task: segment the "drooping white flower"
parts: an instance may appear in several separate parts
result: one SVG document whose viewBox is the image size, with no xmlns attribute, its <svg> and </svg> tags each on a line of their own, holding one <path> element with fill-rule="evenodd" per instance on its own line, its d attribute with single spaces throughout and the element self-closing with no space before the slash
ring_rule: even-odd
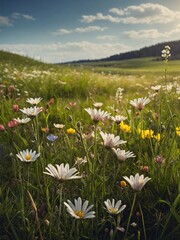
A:
<svg viewBox="0 0 180 240">
<path fill-rule="evenodd" d="M 27 98 L 26 102 L 30 103 L 32 105 L 36 105 L 43 99 L 40 97 L 38 98 Z"/>
<path fill-rule="evenodd" d="M 127 117 L 119 115 L 117 115 L 114 117 L 112 116 L 111 118 L 114 122 L 118 124 L 123 121 L 127 119 Z"/>
<path fill-rule="evenodd" d="M 131 175 L 129 179 L 127 176 L 122 177 L 131 185 L 132 189 L 133 189 L 137 191 L 141 191 L 141 190 L 144 186 L 151 178 L 147 177 L 144 178 L 144 175 L 139 175 L 139 174 L 138 172 L 135 176 L 135 177 Z"/>
<path fill-rule="evenodd" d="M 32 119 L 28 118 L 19 119 L 21 118 L 16 118 L 14 119 L 17 123 L 24 124 L 30 121 Z"/>
<path fill-rule="evenodd" d="M 43 109 L 42 107 L 37 107 L 35 106 L 33 107 L 20 109 L 20 111 L 29 116 L 35 116 L 39 114 Z"/>
<path fill-rule="evenodd" d="M 66 126 L 63 124 L 57 124 L 55 123 L 53 124 L 55 128 L 60 129 L 64 128 Z"/>
<path fill-rule="evenodd" d="M 32 148 L 30 151 L 27 149 L 22 151 L 21 151 L 17 154 L 15 155 L 23 162 L 34 162 L 40 155 L 40 153 L 37 153 L 36 155 L 36 151 L 32 151 Z"/>
<path fill-rule="evenodd" d="M 132 100 L 130 100 L 130 104 L 135 107 L 139 110 L 142 110 L 146 104 L 148 104 L 150 101 L 150 99 L 145 97 L 146 98 L 140 98 Z"/>
<path fill-rule="evenodd" d="M 82 201 L 81 197 L 78 197 L 78 199 L 74 199 L 74 204 L 69 200 L 66 201 L 68 202 L 64 202 L 64 204 L 67 208 L 67 210 L 71 215 L 72 216 L 77 219 L 82 219 L 93 218 L 95 217 L 95 213 L 94 211 L 90 211 L 93 207 L 93 205 L 90 205 L 88 208 L 88 203 L 90 203 L 86 200 L 83 204 Z"/>
<path fill-rule="evenodd" d="M 48 172 L 43 172 L 43 173 L 51 176 L 55 178 L 60 181 L 63 180 L 61 181 L 65 180 L 78 179 L 82 178 L 82 176 L 77 176 L 78 172 L 78 170 L 77 169 L 73 167 L 74 168 L 70 168 L 68 162 L 64 167 L 64 163 L 63 163 L 59 165 L 57 163 L 54 167 L 52 164 L 47 164 L 49 165 L 45 168 L 47 171 Z"/>
<path fill-rule="evenodd" d="M 107 148 L 113 148 L 121 144 L 123 144 L 127 142 L 119 139 L 121 138 L 118 136 L 114 136 L 114 134 L 111 134 L 103 133 L 101 130 L 100 134 L 104 142 L 104 146 Z"/>
<path fill-rule="evenodd" d="M 116 204 L 114 199 L 112 199 L 112 203 L 108 198 L 105 202 L 104 200 L 104 203 L 107 209 L 110 214 L 117 214 L 123 211 L 126 207 L 126 205 L 120 206 L 122 205 L 122 201 L 121 200 L 117 201 L 117 202 Z"/>
<path fill-rule="evenodd" d="M 92 120 L 96 123 L 100 122 L 98 121 L 103 121 L 107 119 L 110 115 L 111 114 L 106 111 L 102 111 L 104 110 L 98 109 L 99 110 L 95 109 L 88 108 L 84 110 L 87 111 L 91 117 Z"/>
<path fill-rule="evenodd" d="M 124 161 L 128 158 L 136 157 L 133 152 L 128 151 L 126 152 L 125 150 L 121 150 L 119 147 L 118 149 L 112 148 L 113 151 L 116 155 L 118 159 L 118 160 L 123 161 Z"/>
</svg>

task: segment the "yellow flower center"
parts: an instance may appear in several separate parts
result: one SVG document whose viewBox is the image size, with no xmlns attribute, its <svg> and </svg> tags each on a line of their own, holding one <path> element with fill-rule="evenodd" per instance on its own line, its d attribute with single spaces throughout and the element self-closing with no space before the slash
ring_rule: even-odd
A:
<svg viewBox="0 0 180 240">
<path fill-rule="evenodd" d="M 30 154 L 26 154 L 25 157 L 26 160 L 30 160 L 31 159 L 31 155 Z"/>
<path fill-rule="evenodd" d="M 109 212 L 113 214 L 116 214 L 118 210 L 117 208 L 109 208 Z"/>
<path fill-rule="evenodd" d="M 77 210 L 76 212 L 75 210 L 75 214 L 80 218 L 84 218 L 85 213 L 84 212 L 84 211 Z"/>
</svg>

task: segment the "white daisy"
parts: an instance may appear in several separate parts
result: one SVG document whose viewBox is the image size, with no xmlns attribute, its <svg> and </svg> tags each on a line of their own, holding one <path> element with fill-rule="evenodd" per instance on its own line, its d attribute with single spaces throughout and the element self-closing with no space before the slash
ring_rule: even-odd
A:
<svg viewBox="0 0 180 240">
<path fill-rule="evenodd" d="M 40 153 L 37 153 L 36 155 L 36 151 L 34 151 L 26 149 L 26 150 L 21 151 L 17 154 L 15 155 L 23 162 L 34 162 L 40 155 Z"/>
<path fill-rule="evenodd" d="M 91 117 L 92 120 L 96 123 L 100 122 L 98 121 L 103 121 L 107 119 L 110 115 L 111 114 L 106 111 L 103 111 L 99 109 L 98 110 L 96 109 L 87 108 L 87 109 L 84 110 L 87 111 Z"/>
<path fill-rule="evenodd" d="M 119 115 L 117 115 L 114 117 L 112 116 L 111 118 L 114 122 L 118 124 L 123 121 L 127 119 L 127 117 Z"/>
<path fill-rule="evenodd" d="M 107 148 L 112 148 L 118 146 L 118 145 L 126 143 L 126 141 L 120 140 L 120 137 L 118 136 L 114 136 L 114 134 L 111 134 L 103 133 L 101 130 L 100 134 L 104 142 L 104 146 Z"/>
<path fill-rule="evenodd" d="M 61 165 L 56 164 L 56 167 L 51 164 L 47 164 L 49 165 L 45 168 L 47 171 L 48 172 L 43 172 L 43 173 L 51 176 L 55 178 L 60 181 L 63 180 L 79 179 L 83 177 L 81 176 L 77 176 L 78 172 L 79 171 L 75 168 L 70 168 L 68 162 L 64 167 L 64 163 L 60 164 Z"/>
<path fill-rule="evenodd" d="M 26 102 L 30 103 L 32 105 L 36 105 L 43 99 L 40 97 L 38 98 L 27 98 Z"/>
<path fill-rule="evenodd" d="M 14 119 L 17 123 L 24 124 L 30 121 L 32 119 L 28 118 L 24 118 L 22 119 L 18 118 L 16 119 L 17 118 Z"/>
<path fill-rule="evenodd" d="M 95 212 L 93 211 L 89 211 L 92 209 L 93 205 L 90 205 L 88 208 L 88 203 L 90 203 L 86 200 L 83 204 L 82 201 L 81 197 L 78 197 L 78 199 L 74 199 L 74 204 L 69 200 L 66 201 L 69 203 L 64 202 L 64 204 L 67 208 L 67 210 L 71 215 L 72 216 L 77 219 L 81 219 L 94 218 L 95 216 Z"/>
<path fill-rule="evenodd" d="M 135 107 L 139 110 L 142 110 L 146 104 L 148 104 L 150 101 L 150 99 L 145 97 L 146 98 L 140 98 L 132 100 L 130 100 L 130 104 Z"/>
<path fill-rule="evenodd" d="M 20 109 L 20 111 L 29 116 L 35 116 L 39 114 L 43 109 L 42 107 L 37 107 L 35 106 L 33 107 Z"/>
<path fill-rule="evenodd" d="M 105 202 L 104 200 L 104 203 L 107 209 L 110 214 L 117 214 L 123 211 L 126 207 L 126 205 L 120 206 L 122 205 L 122 201 L 121 200 L 117 201 L 116 205 L 115 202 L 115 201 L 116 200 L 112 199 L 112 203 L 108 198 Z"/>
<path fill-rule="evenodd" d="M 126 152 L 125 150 L 121 150 L 119 147 L 118 149 L 112 148 L 113 151 L 116 155 L 118 159 L 118 160 L 123 161 L 125 161 L 127 158 L 136 157 L 133 152 L 128 151 Z"/>
<path fill-rule="evenodd" d="M 133 189 L 137 191 L 141 191 L 141 190 L 144 186 L 151 178 L 147 177 L 144 178 L 144 175 L 140 175 L 140 177 L 138 172 L 135 176 L 135 177 L 131 175 L 129 179 L 127 176 L 122 177 L 131 185 L 132 189 Z"/>
</svg>

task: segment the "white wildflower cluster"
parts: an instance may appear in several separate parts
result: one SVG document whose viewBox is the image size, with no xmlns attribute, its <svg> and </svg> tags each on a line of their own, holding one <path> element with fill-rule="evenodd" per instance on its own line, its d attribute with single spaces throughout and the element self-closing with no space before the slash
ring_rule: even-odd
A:
<svg viewBox="0 0 180 240">
<path fill-rule="evenodd" d="M 124 89 L 119 87 L 116 92 L 115 99 L 116 102 L 119 103 L 122 101 L 123 96 L 122 95 L 122 91 L 123 93 Z"/>
<path fill-rule="evenodd" d="M 170 49 L 170 47 L 169 46 L 165 46 L 164 50 L 162 50 L 162 54 L 161 55 L 164 59 L 165 62 L 167 62 L 169 57 L 171 56 Z"/>
</svg>

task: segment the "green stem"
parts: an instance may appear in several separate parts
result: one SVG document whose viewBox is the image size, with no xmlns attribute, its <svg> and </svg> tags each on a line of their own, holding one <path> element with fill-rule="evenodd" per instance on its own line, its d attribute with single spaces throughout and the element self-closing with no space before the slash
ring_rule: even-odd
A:
<svg viewBox="0 0 180 240">
<path fill-rule="evenodd" d="M 140 203 L 139 205 L 140 211 L 142 219 L 143 230 L 144 234 L 144 240 L 147 240 L 146 231 L 144 219 L 144 217 Z"/>
<path fill-rule="evenodd" d="M 128 221 L 125 234 L 124 239 L 125 240 L 126 240 L 126 238 L 128 231 L 130 222 L 132 215 L 132 214 L 134 207 L 136 199 L 137 193 L 136 191 L 134 194 L 134 196 L 133 201 L 130 213 L 128 220 Z"/>
</svg>

